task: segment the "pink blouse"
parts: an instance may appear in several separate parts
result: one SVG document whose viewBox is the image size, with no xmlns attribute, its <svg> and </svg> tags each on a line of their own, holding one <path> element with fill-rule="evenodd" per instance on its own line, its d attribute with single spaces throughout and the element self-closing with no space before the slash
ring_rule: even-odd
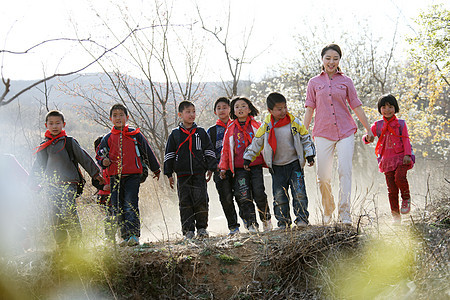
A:
<svg viewBox="0 0 450 300">
<path fill-rule="evenodd" d="M 313 108 L 316 110 L 315 116 L 314 127 L 312 132 L 314 137 L 321 137 L 336 141 L 343 139 L 355 133 L 357 129 L 356 123 L 351 115 L 347 106 L 347 102 L 352 109 L 353 109 L 363 104 L 358 97 L 355 88 L 351 79 L 339 71 L 330 79 L 327 73 L 323 72 L 309 80 L 307 88 L 307 94 L 305 106 Z"/>
</svg>

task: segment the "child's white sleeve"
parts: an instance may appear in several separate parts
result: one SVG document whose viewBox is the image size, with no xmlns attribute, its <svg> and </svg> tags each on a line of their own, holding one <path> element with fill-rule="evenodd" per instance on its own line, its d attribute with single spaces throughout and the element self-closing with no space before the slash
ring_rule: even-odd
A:
<svg viewBox="0 0 450 300">
<path fill-rule="evenodd" d="M 312 156 L 316 156 L 316 152 L 314 142 L 313 142 L 311 137 L 310 134 L 306 134 L 304 135 L 300 135 L 302 145 L 305 153 L 305 157 Z"/>
</svg>

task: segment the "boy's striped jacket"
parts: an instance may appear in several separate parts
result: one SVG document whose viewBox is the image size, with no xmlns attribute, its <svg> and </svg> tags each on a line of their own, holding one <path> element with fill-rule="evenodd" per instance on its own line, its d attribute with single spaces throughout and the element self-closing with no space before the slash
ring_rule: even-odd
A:
<svg viewBox="0 0 450 300">
<path fill-rule="evenodd" d="M 265 118 L 263 123 L 257 131 L 250 146 L 246 150 L 244 154 L 244 159 L 247 160 L 253 161 L 261 152 L 268 167 L 272 168 L 273 151 L 268 141 L 270 130 L 272 126 L 271 123 L 271 114 L 268 114 Z M 305 164 L 305 157 L 316 155 L 315 147 L 310 135 L 303 124 L 301 123 L 299 119 L 288 113 L 289 118 L 290 116 L 291 131 L 294 141 L 294 145 L 301 167 L 303 168 Z M 283 141 L 277 141 L 280 143 Z"/>
</svg>

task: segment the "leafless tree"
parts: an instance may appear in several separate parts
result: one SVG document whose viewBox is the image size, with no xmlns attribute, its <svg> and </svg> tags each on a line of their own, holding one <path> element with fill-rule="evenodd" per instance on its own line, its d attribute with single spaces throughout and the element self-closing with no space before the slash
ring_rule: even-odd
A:
<svg viewBox="0 0 450 300">
<path fill-rule="evenodd" d="M 25 55 L 31 51 L 45 44 L 54 43 L 64 41 L 74 43 L 86 44 L 87 43 L 94 44 L 101 48 L 102 52 L 94 57 L 89 63 L 81 67 L 68 72 L 60 73 L 55 73 L 49 76 L 45 76 L 41 79 L 36 81 L 9 97 L 7 97 L 11 89 L 11 82 L 9 78 L 6 79 L 2 71 L 3 92 L 0 97 L 0 106 L 6 105 L 12 102 L 21 95 L 33 88 L 54 78 L 63 77 L 79 73 L 85 71 L 91 66 L 98 62 L 107 54 L 113 51 L 124 43 L 128 38 L 132 36 L 137 29 L 136 28 L 131 30 L 112 47 L 106 47 L 93 40 L 89 39 L 58 38 L 46 40 L 36 44 L 29 48 L 23 51 L 15 51 L 4 49 L 0 50 L 0 54 Z"/>
<path fill-rule="evenodd" d="M 101 83 L 99 86 L 93 86 L 88 89 L 65 85 L 66 92 L 70 94 L 84 98 L 87 102 L 90 109 L 91 118 L 107 128 L 111 127 L 109 120 L 109 108 L 112 103 L 122 103 L 128 107 L 130 112 L 130 123 L 140 128 L 151 144 L 161 161 L 163 161 L 165 147 L 171 128 L 175 126 L 177 121 L 177 107 L 179 102 L 183 100 L 197 101 L 204 88 L 204 84 L 194 82 L 199 73 L 199 67 L 202 56 L 202 49 L 190 39 L 189 35 L 192 30 L 193 24 L 172 24 L 171 19 L 171 11 L 166 2 L 155 0 L 153 14 L 148 17 L 149 26 L 130 25 L 132 18 L 125 9 L 121 10 L 123 14 L 122 21 L 127 31 L 138 26 L 139 30 L 134 31 L 127 42 L 121 45 L 122 54 L 110 59 L 97 62 L 104 71 L 99 79 Z M 134 77 L 121 71 L 122 57 L 126 57 L 126 64 L 134 65 L 137 72 Z M 110 36 L 116 36 L 115 32 L 108 24 L 108 20 L 103 21 Z"/>
<path fill-rule="evenodd" d="M 201 11 L 198 5 L 196 5 L 198 16 L 200 20 L 203 31 L 204 30 L 213 36 L 216 41 L 220 44 L 223 49 L 229 72 L 233 81 L 230 83 L 222 79 L 222 85 L 228 97 L 232 97 L 238 95 L 238 85 L 241 77 L 242 69 L 245 64 L 250 64 L 259 54 L 253 57 L 248 57 L 247 54 L 248 49 L 253 30 L 253 22 L 248 31 L 243 33 L 243 41 L 239 51 L 233 51 L 230 40 L 230 36 L 233 36 L 230 30 L 231 22 L 232 22 L 231 7 L 229 3 L 225 24 L 222 26 L 214 26 L 214 29 L 208 26 L 203 19 Z"/>
</svg>

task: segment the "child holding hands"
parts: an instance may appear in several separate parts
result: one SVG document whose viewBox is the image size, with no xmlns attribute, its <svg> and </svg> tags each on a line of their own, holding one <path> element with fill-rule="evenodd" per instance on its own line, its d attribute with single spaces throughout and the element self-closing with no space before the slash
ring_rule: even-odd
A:
<svg viewBox="0 0 450 300">
<path fill-rule="evenodd" d="M 139 191 L 141 181 L 141 177 L 143 173 L 143 160 L 154 174 L 154 178 L 159 180 L 160 170 L 160 166 L 148 142 L 141 132 L 139 128 L 135 129 L 130 128 L 127 124 L 129 117 L 127 108 L 121 104 L 114 104 L 110 110 L 110 119 L 113 125 L 111 132 L 103 137 L 97 151 L 97 161 L 103 168 L 107 168 L 110 178 L 111 200 L 114 223 L 114 231 L 118 222 L 120 228 L 120 232 L 123 240 L 119 245 L 126 246 L 135 246 L 139 244 L 140 232 Z M 111 235 L 115 237 L 115 231 Z"/>
<path fill-rule="evenodd" d="M 384 117 L 377 121 L 372 125 L 371 130 L 374 135 L 378 137 L 378 141 L 375 150 L 377 157 L 379 167 L 379 171 L 385 174 L 391 211 L 395 223 L 401 223 L 401 214 L 408 214 L 410 210 L 410 195 L 409 186 L 406 175 L 408 170 L 413 167 L 415 159 L 409 139 L 406 123 L 404 120 L 397 118 L 395 114 L 399 112 L 399 107 L 395 97 L 391 94 L 380 97 L 378 104 L 378 111 Z M 399 208 L 399 190 L 401 193 L 402 201 L 401 208 Z M 367 139 L 367 135 L 362 138 L 366 144 L 370 143 Z"/>
<path fill-rule="evenodd" d="M 236 97 L 231 102 L 231 110 L 230 115 L 233 120 L 228 127 L 224 137 L 221 158 L 219 165 L 221 178 L 225 178 L 228 169 L 234 174 L 234 191 L 236 200 L 239 204 L 241 211 L 241 216 L 247 229 L 251 232 L 258 232 L 258 225 L 253 201 L 255 201 L 263 227 L 264 231 L 268 231 L 272 229 L 271 217 L 265 192 L 262 168 L 264 164 L 264 160 L 262 156 L 255 159 L 249 166 L 249 171 L 244 169 L 244 151 L 251 143 L 254 136 L 260 125 L 254 118 L 258 113 L 256 107 L 252 104 L 250 100 L 244 97 Z"/>
<path fill-rule="evenodd" d="M 267 98 L 267 106 L 270 114 L 266 117 L 263 123 L 259 128 L 251 144 L 246 150 L 244 154 L 244 168 L 247 169 L 251 162 L 255 160 L 262 151 L 267 165 L 271 171 L 274 203 L 274 212 L 275 216 L 278 221 L 278 228 L 282 229 L 289 228 L 292 222 L 290 217 L 289 200 L 287 192 L 290 186 L 291 188 L 293 210 L 296 217 L 294 223 L 301 227 L 307 227 L 309 214 L 307 209 L 308 205 L 303 168 L 307 159 L 309 166 L 314 165 L 315 148 L 310 135 L 302 123 L 288 112 L 285 98 L 282 94 L 276 93 L 271 93 Z"/>
</svg>

